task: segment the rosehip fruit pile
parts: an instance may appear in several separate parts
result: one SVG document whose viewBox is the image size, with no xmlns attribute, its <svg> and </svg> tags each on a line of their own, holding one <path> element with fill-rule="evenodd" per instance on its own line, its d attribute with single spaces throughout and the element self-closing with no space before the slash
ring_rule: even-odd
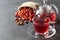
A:
<svg viewBox="0 0 60 40">
<path fill-rule="evenodd" d="M 35 12 L 34 12 L 33 8 L 27 7 L 23 7 L 15 13 L 15 20 L 17 24 L 21 25 L 28 22 L 28 21 L 32 22 L 33 17 L 35 16 Z"/>
</svg>

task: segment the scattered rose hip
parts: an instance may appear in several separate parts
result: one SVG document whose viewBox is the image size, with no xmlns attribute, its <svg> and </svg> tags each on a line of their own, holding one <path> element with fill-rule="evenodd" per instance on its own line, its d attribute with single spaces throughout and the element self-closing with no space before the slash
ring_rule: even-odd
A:
<svg viewBox="0 0 60 40">
<path fill-rule="evenodd" d="M 35 13 L 33 9 L 29 7 L 23 7 L 15 13 L 15 20 L 17 24 L 21 25 L 28 22 L 28 21 L 32 22 L 32 20 L 35 15 Z"/>
</svg>

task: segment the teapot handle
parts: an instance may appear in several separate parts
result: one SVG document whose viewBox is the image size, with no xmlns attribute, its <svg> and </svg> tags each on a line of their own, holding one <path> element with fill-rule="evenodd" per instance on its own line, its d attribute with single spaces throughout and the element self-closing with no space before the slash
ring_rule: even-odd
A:
<svg viewBox="0 0 60 40">
<path fill-rule="evenodd" d="M 53 5 L 55 4 L 51 4 L 49 5 L 55 8 L 53 9 L 55 9 L 58 14 L 59 12 L 57 6 Z"/>
</svg>

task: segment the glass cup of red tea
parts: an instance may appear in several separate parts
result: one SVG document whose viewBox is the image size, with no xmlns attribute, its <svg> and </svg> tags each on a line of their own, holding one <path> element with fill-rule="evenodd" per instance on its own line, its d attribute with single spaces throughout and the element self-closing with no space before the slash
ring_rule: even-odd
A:
<svg viewBox="0 0 60 40">
<path fill-rule="evenodd" d="M 55 28 L 52 27 L 49 23 L 50 20 L 49 17 L 39 18 L 40 17 L 35 17 L 33 20 L 34 29 L 35 33 L 35 36 L 33 37 L 38 38 L 38 35 L 41 35 L 45 38 L 49 38 L 53 36 L 56 32 Z"/>
</svg>

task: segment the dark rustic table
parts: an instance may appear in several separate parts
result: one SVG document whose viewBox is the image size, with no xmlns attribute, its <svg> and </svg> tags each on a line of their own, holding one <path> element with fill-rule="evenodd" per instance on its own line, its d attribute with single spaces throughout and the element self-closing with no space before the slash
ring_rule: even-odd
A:
<svg viewBox="0 0 60 40">
<path fill-rule="evenodd" d="M 40 38 L 36 39 L 30 36 L 30 35 L 28 35 L 26 31 L 28 26 L 32 25 L 32 23 L 29 24 L 25 24 L 24 26 L 18 26 L 15 22 L 14 20 L 14 15 L 17 10 L 17 7 L 22 4 L 23 2 L 26 2 L 26 1 L 33 1 L 38 3 L 41 3 L 42 4 L 42 0 L 0 0 L 0 40 L 60 40 L 60 25 L 59 24 L 56 24 L 56 30 L 57 30 L 57 33 L 55 34 L 55 36 L 53 36 L 52 38 L 49 38 L 49 39 L 40 39 Z M 60 0 L 48 0 L 48 4 L 50 4 L 50 3 L 52 4 L 53 3 L 58 7 L 59 11 L 60 11 Z M 60 14 L 58 15 L 58 20 L 60 18 Z M 59 20 L 58 23 L 59 23 Z M 60 12 L 59 12 L 60 13 Z"/>
</svg>

